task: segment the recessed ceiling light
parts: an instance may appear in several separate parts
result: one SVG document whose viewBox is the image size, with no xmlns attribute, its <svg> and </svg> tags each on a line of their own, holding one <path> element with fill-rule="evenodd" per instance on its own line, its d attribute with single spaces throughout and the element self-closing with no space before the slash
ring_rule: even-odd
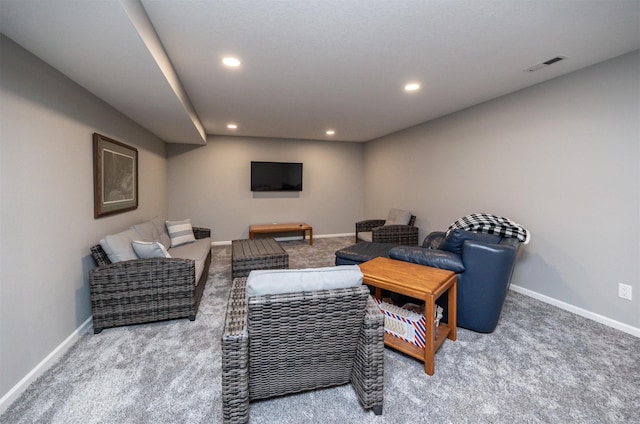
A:
<svg viewBox="0 0 640 424">
<path fill-rule="evenodd" d="M 226 57 L 222 59 L 222 63 L 227 66 L 230 67 L 239 67 L 241 63 L 239 59 L 232 57 Z"/>
<path fill-rule="evenodd" d="M 404 86 L 405 91 L 409 91 L 410 92 L 419 90 L 421 86 L 419 83 L 413 82 L 411 83 L 409 83 Z"/>
<path fill-rule="evenodd" d="M 327 130 L 326 133 L 326 135 L 334 135 L 335 133 L 335 131 L 333 130 Z"/>
<path fill-rule="evenodd" d="M 237 129 L 237 125 L 232 123 L 231 123 L 227 125 L 227 128 L 230 129 Z"/>
</svg>

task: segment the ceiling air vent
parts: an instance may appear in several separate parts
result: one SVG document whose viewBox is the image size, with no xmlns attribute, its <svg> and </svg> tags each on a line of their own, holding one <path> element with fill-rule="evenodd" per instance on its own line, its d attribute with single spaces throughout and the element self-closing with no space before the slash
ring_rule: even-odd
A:
<svg viewBox="0 0 640 424">
<path fill-rule="evenodd" d="M 558 56 L 538 64 L 530 67 L 524 70 L 526 72 L 534 72 L 541 69 L 546 67 L 563 60 L 568 58 L 566 57 L 568 56 Z"/>
</svg>

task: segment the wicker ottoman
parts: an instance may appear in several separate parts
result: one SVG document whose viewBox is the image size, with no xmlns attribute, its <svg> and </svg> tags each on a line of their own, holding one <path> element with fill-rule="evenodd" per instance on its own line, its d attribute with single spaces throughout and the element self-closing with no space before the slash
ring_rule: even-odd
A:
<svg viewBox="0 0 640 424">
<path fill-rule="evenodd" d="M 272 238 L 261 238 L 252 240 L 246 239 L 232 241 L 232 278 L 243 277 L 248 276 L 251 270 L 276 269 L 287 269 L 289 266 L 289 260 L 288 253 Z"/>
</svg>

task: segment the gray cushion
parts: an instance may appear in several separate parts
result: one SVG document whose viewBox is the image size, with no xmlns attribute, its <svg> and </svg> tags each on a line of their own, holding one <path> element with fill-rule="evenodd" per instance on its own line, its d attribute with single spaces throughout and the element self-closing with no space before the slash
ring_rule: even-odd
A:
<svg viewBox="0 0 640 424">
<path fill-rule="evenodd" d="M 166 225 L 169 236 L 171 240 L 171 247 L 175 247 L 179 246 L 183 244 L 190 243 L 195 241 L 193 230 L 190 219 L 179 221 L 166 221 Z"/>
<path fill-rule="evenodd" d="M 372 232 L 368 231 L 370 232 L 358 232 L 358 239 L 359 239 L 366 242 L 371 242 L 372 240 Z"/>
<path fill-rule="evenodd" d="M 363 276 L 357 265 L 343 265 L 345 266 L 299 269 L 269 270 L 257 270 L 251 271 L 247 279 L 247 286 L 246 290 L 247 296 L 257 296 L 273 294 L 294 293 L 298 292 L 357 287 L 362 284 Z"/>
<path fill-rule="evenodd" d="M 140 236 L 138 239 L 143 241 L 150 242 L 158 241 L 159 236 L 159 232 L 157 228 L 152 221 L 146 221 L 146 222 L 139 224 L 131 226 L 130 228 L 136 231 Z"/>
<path fill-rule="evenodd" d="M 122 232 L 104 237 L 99 243 L 108 256 L 111 263 L 116 263 L 122 261 L 139 259 L 138 258 L 132 246 L 132 242 L 139 237 L 139 234 L 134 230 L 130 228 Z"/>
<path fill-rule="evenodd" d="M 391 209 L 386 220 L 384 225 L 408 225 L 412 215 L 411 213 L 403 210 L 395 209 Z"/>
<path fill-rule="evenodd" d="M 171 255 L 167 251 L 165 247 L 159 242 L 133 241 L 132 244 L 133 249 L 139 259 L 164 258 L 171 258 Z"/>
<path fill-rule="evenodd" d="M 169 249 L 168 252 L 173 258 L 190 259 L 195 261 L 196 282 L 198 281 L 203 271 L 206 258 L 211 248 L 211 238 L 202 238 L 190 243 L 181 245 L 177 247 Z"/>
<path fill-rule="evenodd" d="M 166 226 L 165 221 L 158 217 L 154 217 L 151 221 L 157 229 L 159 235 L 157 241 L 163 244 L 167 249 L 171 247 L 171 243 L 170 238 L 168 234 Z"/>
</svg>

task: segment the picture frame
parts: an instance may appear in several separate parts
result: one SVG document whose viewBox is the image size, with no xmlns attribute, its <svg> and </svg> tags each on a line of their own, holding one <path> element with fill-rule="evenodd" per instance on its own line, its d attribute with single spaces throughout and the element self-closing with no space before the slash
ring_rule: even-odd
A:
<svg viewBox="0 0 640 424">
<path fill-rule="evenodd" d="M 93 140 L 94 186 L 94 219 L 110 215 L 137 209 L 138 205 L 138 150 L 123 143 L 94 132 Z"/>
</svg>

